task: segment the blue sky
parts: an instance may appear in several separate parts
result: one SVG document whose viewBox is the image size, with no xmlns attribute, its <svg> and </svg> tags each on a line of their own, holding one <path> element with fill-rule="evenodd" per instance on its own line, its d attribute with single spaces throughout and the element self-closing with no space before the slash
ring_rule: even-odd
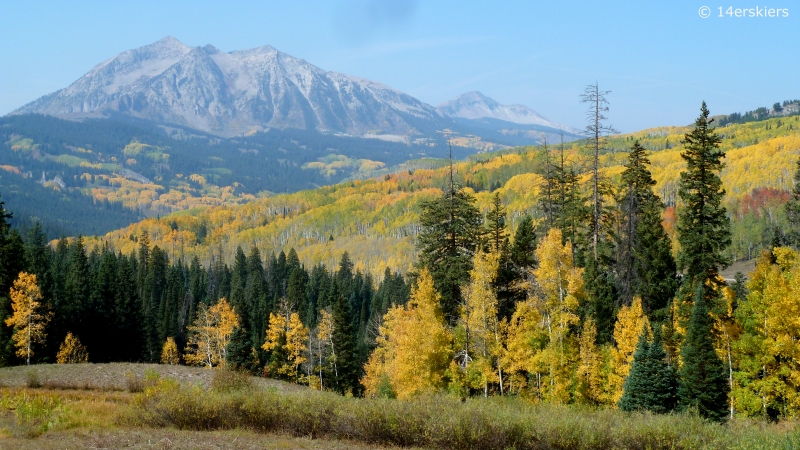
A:
<svg viewBox="0 0 800 450">
<path fill-rule="evenodd" d="M 610 123 L 624 132 L 660 125 L 691 124 L 703 99 L 709 104 L 712 114 L 747 110 L 800 96 L 800 4 L 789 0 L 755 2 L 771 8 L 789 8 L 789 18 L 716 17 L 725 4 L 708 0 L 667 2 L 471 1 L 252 1 L 20 2 L 0 1 L 0 114 L 5 114 L 26 103 L 70 84 L 98 63 L 128 49 L 143 46 L 170 34 L 190 46 L 211 44 L 226 52 L 268 44 L 320 67 L 379 81 L 435 105 L 468 91 L 478 90 L 504 104 L 523 103 L 554 121 L 583 128 L 585 107 L 578 100 L 584 86 L 595 81 L 610 92 Z M 704 19 L 697 13 L 702 5 L 710 7 L 711 17 Z"/>
</svg>

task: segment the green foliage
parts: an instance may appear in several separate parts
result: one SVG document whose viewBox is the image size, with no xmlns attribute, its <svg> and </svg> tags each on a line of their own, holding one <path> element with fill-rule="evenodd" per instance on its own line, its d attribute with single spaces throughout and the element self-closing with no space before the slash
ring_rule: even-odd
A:
<svg viewBox="0 0 800 450">
<path fill-rule="evenodd" d="M 340 291 L 337 283 L 332 283 L 329 298 L 333 308 L 333 327 L 332 344 L 335 354 L 334 382 L 336 391 L 342 394 L 356 394 L 360 389 L 359 379 L 361 372 L 361 365 L 357 354 L 356 341 L 356 334 L 353 329 L 349 305 Z"/>
<path fill-rule="evenodd" d="M 678 267 L 686 270 L 686 278 L 693 289 L 696 284 L 708 282 L 719 284 L 717 273 L 729 263 L 724 252 L 731 243 L 730 220 L 722 203 L 725 192 L 719 174 L 724 166 L 722 160 L 726 152 L 719 150 L 721 139 L 709 126 L 709 112 L 704 101 L 700 115 L 696 120 L 694 130 L 684 136 L 685 151 L 680 155 L 687 162 L 687 170 L 680 175 L 679 196 L 683 202 L 677 226 L 678 237 L 681 247 L 678 256 Z"/>
<path fill-rule="evenodd" d="M 630 373 L 625 381 L 623 395 L 619 403 L 620 410 L 629 411 L 649 411 L 655 413 L 666 413 L 675 409 L 677 402 L 677 392 L 678 382 L 674 368 L 666 360 L 666 356 L 661 339 L 661 333 L 658 327 L 654 330 L 654 338 L 652 344 L 647 341 L 649 332 L 646 326 L 639 339 Z"/>
<path fill-rule="evenodd" d="M 787 222 L 786 238 L 789 244 L 796 248 L 800 248 L 800 158 L 797 159 L 793 180 L 794 181 L 790 200 L 785 205 L 785 210 L 788 221 Z"/>
<path fill-rule="evenodd" d="M 706 300 L 707 296 L 703 285 L 698 285 L 694 299 L 694 305 L 688 326 L 686 338 L 681 349 L 682 365 L 679 372 L 680 380 L 678 395 L 681 408 L 696 410 L 702 417 L 717 421 L 726 421 L 728 414 L 728 406 L 729 386 L 725 368 L 714 347 L 713 336 L 713 320 L 710 315 Z"/>
<path fill-rule="evenodd" d="M 226 364 L 229 369 L 236 371 L 242 371 L 254 374 L 257 374 L 260 364 L 254 347 L 251 342 L 249 333 L 240 327 L 236 327 L 228 343 Z"/>
<path fill-rule="evenodd" d="M 462 301 L 461 287 L 468 281 L 474 252 L 484 243 L 484 233 L 481 214 L 475 206 L 475 198 L 463 190 L 452 185 L 448 192 L 437 198 L 422 203 L 422 212 L 420 216 L 420 225 L 422 229 L 418 239 L 419 259 L 419 266 L 428 268 L 433 276 L 436 288 L 442 295 L 442 308 L 446 317 L 453 318 L 457 315 L 456 308 Z"/>
<path fill-rule="evenodd" d="M 634 296 L 640 296 L 645 310 L 653 319 L 653 312 L 664 309 L 673 298 L 678 284 L 676 264 L 671 252 L 671 242 L 662 224 L 663 201 L 652 191 L 656 183 L 649 169 L 650 162 L 645 150 L 636 140 L 629 151 L 627 163 L 621 177 L 623 192 L 619 201 L 622 214 L 622 222 L 617 266 L 619 275 L 617 281 L 622 304 L 630 304 Z"/>
</svg>

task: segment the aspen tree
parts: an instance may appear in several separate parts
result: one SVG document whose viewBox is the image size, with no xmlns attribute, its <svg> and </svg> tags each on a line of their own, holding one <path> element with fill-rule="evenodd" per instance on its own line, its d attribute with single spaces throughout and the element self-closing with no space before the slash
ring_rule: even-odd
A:
<svg viewBox="0 0 800 450">
<path fill-rule="evenodd" d="M 574 266 L 571 242 L 563 244 L 561 230 L 554 228 L 549 230 L 547 235 L 538 246 L 535 253 L 539 266 L 532 272 L 536 280 L 538 292 L 538 304 L 542 317 L 542 325 L 547 330 L 548 342 L 543 352 L 548 368 L 546 397 L 556 402 L 566 402 L 569 398 L 571 370 L 577 351 L 574 338 L 570 333 L 570 328 L 580 322 L 577 312 L 584 295 L 583 286 L 583 270 Z"/>
<path fill-rule="evenodd" d="M 614 329 L 614 340 L 616 345 L 613 351 L 613 360 L 614 370 L 609 379 L 611 395 L 611 402 L 616 405 L 624 393 L 624 383 L 630 371 L 641 332 L 645 328 L 649 329 L 649 321 L 642 308 L 642 300 L 636 296 L 630 306 L 623 306 L 618 313 L 618 319 Z"/>
<path fill-rule="evenodd" d="M 161 364 L 174 365 L 179 364 L 180 357 L 177 346 L 175 341 L 172 337 L 168 337 L 162 349 L 161 356 Z"/>
<path fill-rule="evenodd" d="M 434 286 L 434 281 L 428 269 L 422 269 L 416 285 L 412 287 L 411 297 L 407 305 L 395 305 L 386 314 L 377 339 L 377 347 L 370 357 L 365 367 L 366 374 L 362 380 L 367 395 L 372 396 L 379 395 L 387 381 L 392 391 L 401 399 L 406 399 L 424 392 L 434 391 L 443 387 L 444 374 L 451 354 L 450 345 L 451 338 L 444 321 L 444 317 L 440 307 L 440 296 Z"/>
<path fill-rule="evenodd" d="M 5 324 L 14 328 L 12 339 L 17 349 L 16 355 L 26 359 L 26 364 L 30 366 L 30 360 L 33 353 L 33 345 L 37 343 L 44 343 L 46 336 L 45 329 L 51 318 L 51 314 L 42 312 L 40 302 L 42 298 L 41 292 L 37 284 L 36 275 L 20 272 L 10 291 L 13 312 L 12 316 L 6 319 Z"/>
<path fill-rule="evenodd" d="M 184 360 L 191 365 L 204 366 L 209 368 L 216 367 L 222 367 L 226 366 L 227 348 L 233 331 L 238 325 L 237 315 L 225 298 L 221 298 L 217 304 L 209 307 L 202 302 L 198 309 L 197 316 L 192 325 L 188 327 L 190 336 L 184 356 Z"/>
<path fill-rule="evenodd" d="M 497 319 L 498 298 L 494 285 L 497 274 L 500 256 L 498 252 L 485 253 L 478 250 L 473 260 L 473 267 L 470 271 L 470 283 L 467 287 L 464 302 L 461 308 L 461 324 L 464 328 L 464 338 L 463 349 L 457 355 L 463 369 L 473 373 L 474 377 L 467 376 L 467 379 L 473 379 L 479 384 L 470 387 L 483 389 L 484 396 L 488 396 L 489 384 L 499 382 L 502 393 L 502 369 L 498 364 L 498 358 L 502 345 L 500 325 Z"/>
<path fill-rule="evenodd" d="M 88 352 L 85 346 L 83 346 L 77 336 L 75 336 L 69 331 L 58 352 L 56 360 L 58 364 L 75 364 L 88 362 Z"/>
</svg>

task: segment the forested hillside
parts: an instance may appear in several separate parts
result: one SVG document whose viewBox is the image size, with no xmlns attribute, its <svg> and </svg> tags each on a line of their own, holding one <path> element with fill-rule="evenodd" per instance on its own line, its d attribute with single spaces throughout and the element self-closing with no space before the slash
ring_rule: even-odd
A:
<svg viewBox="0 0 800 450">
<path fill-rule="evenodd" d="M 100 120 L 68 121 L 40 115 L 16 115 L 0 119 L 0 193 L 4 193 L 9 206 L 17 212 L 17 221 L 35 217 L 50 230 L 67 234 L 101 234 L 126 225 L 142 217 L 153 217 L 200 206 L 240 204 L 275 193 L 296 191 L 334 183 L 348 178 L 388 172 L 388 168 L 413 159 L 446 156 L 449 151 L 443 138 L 406 143 L 323 134 L 314 131 L 273 129 L 231 139 L 225 139 L 186 128 L 173 127 L 122 117 Z M 41 187 L 25 188 L 30 197 L 41 201 L 22 201 L 11 193 L 36 183 Z M 454 147 L 455 157 L 463 158 L 475 150 L 464 147 Z M 72 198 L 75 208 L 64 206 L 52 208 L 52 204 L 64 198 Z M 79 210 L 86 211 L 82 221 L 71 221 Z"/>
<path fill-rule="evenodd" d="M 388 267 L 406 271 L 416 259 L 414 246 L 419 230 L 420 203 L 440 195 L 446 184 L 447 166 L 436 169 L 409 170 L 373 179 L 359 180 L 317 189 L 259 199 L 244 205 L 217 207 L 146 220 L 109 234 L 101 240 L 127 255 L 137 247 L 136 236 L 146 230 L 152 242 L 175 256 L 189 258 L 196 255 L 206 264 L 213 255 L 221 255 L 230 262 L 238 245 L 244 248 L 258 247 L 263 254 L 294 248 L 304 263 L 334 265 L 346 249 L 357 266 L 377 277 Z M 793 184 L 792 167 L 800 151 L 800 138 L 798 116 L 728 126 L 718 129 L 726 156 L 721 175 L 726 191 L 723 202 L 732 220 L 733 243 L 726 251 L 733 261 L 754 258 L 772 241 L 775 227 L 785 225 L 785 217 L 780 206 L 786 201 Z M 495 194 L 499 195 L 508 212 L 508 226 L 515 231 L 521 217 L 529 214 L 537 221 L 543 221 L 544 213 L 540 203 L 547 162 L 553 167 L 560 167 L 577 177 L 576 182 L 563 188 L 583 199 L 589 194 L 589 160 L 583 143 L 570 143 L 563 146 L 525 147 L 493 154 L 476 155 L 454 166 L 455 180 L 476 196 L 478 209 L 485 215 Z M 650 154 L 654 190 L 665 203 L 664 221 L 677 250 L 674 234 L 679 174 L 686 166 L 680 155 L 684 148 L 681 141 L 688 128 L 666 127 L 609 138 L 601 155 L 600 169 L 610 184 L 618 182 L 628 150 L 636 139 Z M 614 191 L 606 193 L 609 207 L 619 206 Z M 90 247 L 100 242 L 93 238 L 87 243 Z"/>
</svg>

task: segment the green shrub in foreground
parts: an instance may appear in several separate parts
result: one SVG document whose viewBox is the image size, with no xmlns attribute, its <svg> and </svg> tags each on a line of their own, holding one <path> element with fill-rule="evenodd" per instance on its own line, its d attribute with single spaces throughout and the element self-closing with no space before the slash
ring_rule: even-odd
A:
<svg viewBox="0 0 800 450">
<path fill-rule="evenodd" d="M 728 426 L 710 423 L 691 415 L 654 415 L 647 413 L 627 413 L 611 410 L 596 410 L 572 406 L 532 405 L 522 400 L 509 398 L 470 399 L 465 402 L 445 396 L 430 396 L 411 401 L 384 399 L 355 399 L 311 391 L 286 394 L 274 390 L 261 391 L 249 386 L 239 390 L 207 391 L 195 386 L 187 387 L 164 379 L 137 398 L 134 408 L 124 419 L 128 424 L 155 426 L 174 426 L 181 429 L 202 430 L 245 428 L 263 432 L 283 432 L 299 436 L 348 438 L 377 444 L 439 448 L 502 449 L 605 449 L 609 448 L 640 449 L 792 448 L 800 443 L 800 433 L 761 428 L 743 421 Z"/>
</svg>

